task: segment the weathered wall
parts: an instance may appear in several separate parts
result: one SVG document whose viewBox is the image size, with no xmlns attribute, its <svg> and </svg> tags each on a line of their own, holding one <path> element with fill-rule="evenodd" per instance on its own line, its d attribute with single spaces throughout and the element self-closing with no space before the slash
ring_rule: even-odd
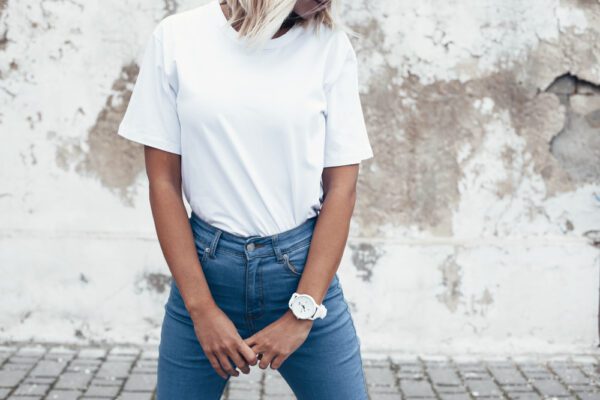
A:
<svg viewBox="0 0 600 400">
<path fill-rule="evenodd" d="M 588 351 L 597 344 L 600 217 L 600 0 L 461 0 L 438 1 L 346 0 L 344 16 L 360 37 L 352 38 L 360 61 L 361 95 L 376 158 L 363 163 L 352 233 L 339 273 L 365 351 Z M 166 15 L 205 3 L 201 1 L 166 1 L 0 0 L 0 239 L 0 339 L 157 341 L 169 274 L 155 237 L 149 209 L 141 148 L 114 135 L 137 75 L 143 44 L 156 22 Z"/>
</svg>

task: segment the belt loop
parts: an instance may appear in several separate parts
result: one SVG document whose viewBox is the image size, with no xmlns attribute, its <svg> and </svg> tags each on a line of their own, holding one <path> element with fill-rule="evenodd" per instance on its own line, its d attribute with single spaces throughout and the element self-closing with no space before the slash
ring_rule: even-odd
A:
<svg viewBox="0 0 600 400">
<path fill-rule="evenodd" d="M 273 235 L 272 234 L 271 238 L 273 249 L 274 250 L 277 261 L 282 261 L 283 259 L 282 253 L 278 243 L 279 235 L 277 234 Z"/>
<path fill-rule="evenodd" d="M 215 234 L 211 243 L 211 245 L 209 248 L 209 256 L 212 258 L 214 258 L 214 254 L 216 250 L 216 248 L 222 232 L 220 229 L 216 229 Z"/>
</svg>

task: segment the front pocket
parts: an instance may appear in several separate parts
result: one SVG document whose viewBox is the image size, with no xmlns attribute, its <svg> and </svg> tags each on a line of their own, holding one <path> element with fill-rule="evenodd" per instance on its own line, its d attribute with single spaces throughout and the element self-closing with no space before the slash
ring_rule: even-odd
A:
<svg viewBox="0 0 600 400">
<path fill-rule="evenodd" d="M 289 259 L 289 258 L 288 254 L 283 254 L 284 264 L 283 264 L 285 269 L 295 275 L 301 276 L 300 275 L 302 274 L 298 270 L 291 262 Z"/>
<path fill-rule="evenodd" d="M 289 273 L 295 276 L 301 276 L 305 267 L 310 247 L 310 243 L 309 243 L 298 248 L 288 251 L 283 252 L 282 256 L 283 260 L 281 261 L 282 267 Z"/>
</svg>

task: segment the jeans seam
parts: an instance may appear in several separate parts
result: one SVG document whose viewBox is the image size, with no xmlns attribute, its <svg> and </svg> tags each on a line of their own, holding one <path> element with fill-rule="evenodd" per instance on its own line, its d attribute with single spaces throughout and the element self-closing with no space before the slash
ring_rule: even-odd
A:
<svg viewBox="0 0 600 400">
<path fill-rule="evenodd" d="M 368 400 L 367 384 L 365 376 L 364 366 L 363 363 L 361 350 L 362 344 L 361 345 L 360 340 L 351 312 L 350 314 L 349 306 L 345 298 L 343 291 L 340 286 L 342 293 L 342 299 L 346 306 L 345 311 L 348 315 L 350 319 L 354 331 L 357 339 L 359 352 L 359 357 L 361 369 L 361 374 L 363 382 L 363 386 L 364 390 L 365 400 Z M 339 280 L 338 285 L 339 287 Z"/>
</svg>

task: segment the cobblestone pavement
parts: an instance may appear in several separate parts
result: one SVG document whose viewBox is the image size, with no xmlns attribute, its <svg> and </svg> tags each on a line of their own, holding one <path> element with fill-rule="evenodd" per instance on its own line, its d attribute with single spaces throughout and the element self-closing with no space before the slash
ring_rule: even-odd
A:
<svg viewBox="0 0 600 400">
<path fill-rule="evenodd" d="M 589 400 L 600 399 L 600 379 L 599 358 L 589 355 L 574 356 L 533 356 L 485 358 L 430 356 L 377 357 L 363 356 L 364 368 L 371 400 L 420 399 L 461 400 L 466 399 L 513 399 L 524 400 L 548 398 Z M 62 400 L 91 399 L 153 400 L 156 381 L 157 350 L 153 347 L 113 346 L 86 346 L 82 347 L 54 344 L 8 343 L 0 346 L 0 399 L 30 400 L 39 399 L 58 399 Z M 250 374 L 231 378 L 222 399 L 241 400 L 294 399 L 293 393 L 278 372 L 270 369 L 263 370 L 255 366 Z"/>
</svg>

